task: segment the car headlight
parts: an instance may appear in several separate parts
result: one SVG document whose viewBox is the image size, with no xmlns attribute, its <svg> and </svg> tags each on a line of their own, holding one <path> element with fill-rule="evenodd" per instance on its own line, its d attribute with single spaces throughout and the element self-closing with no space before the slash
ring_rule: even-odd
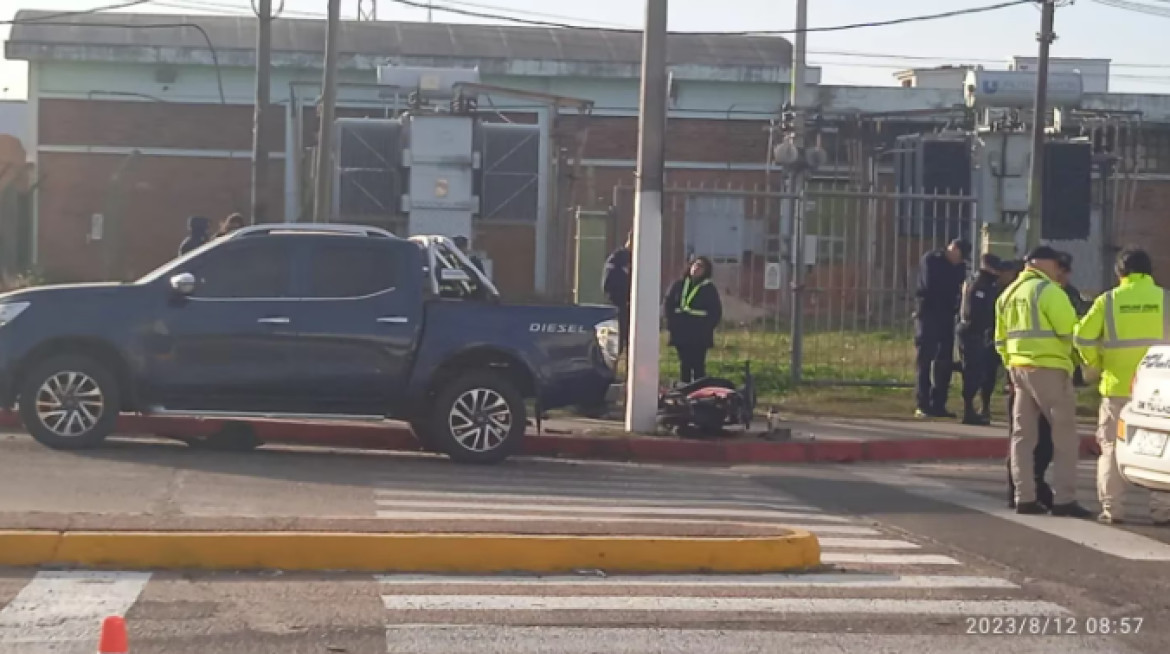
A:
<svg viewBox="0 0 1170 654">
<path fill-rule="evenodd" d="M 604 359 L 607 365 L 612 368 L 616 367 L 620 354 L 621 339 L 620 334 L 620 329 L 618 321 L 610 319 L 597 324 L 594 328 L 597 340 Z"/>
<path fill-rule="evenodd" d="M 6 325 L 15 319 L 29 307 L 29 302 L 13 302 L 11 303 L 0 303 L 0 327 Z"/>
</svg>

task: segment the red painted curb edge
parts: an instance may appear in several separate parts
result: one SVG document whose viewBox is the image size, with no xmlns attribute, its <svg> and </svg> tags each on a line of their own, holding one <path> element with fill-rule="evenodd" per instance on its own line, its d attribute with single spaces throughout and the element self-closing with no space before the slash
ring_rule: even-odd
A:
<svg viewBox="0 0 1170 654">
<path fill-rule="evenodd" d="M 837 441 L 829 440 L 804 442 L 696 441 L 637 436 L 628 438 L 550 435 L 538 436 L 531 434 L 525 443 L 523 454 L 547 457 L 652 462 L 731 463 L 840 463 L 868 461 L 958 460 L 1004 458 L 1008 453 L 1008 440 L 1005 436 L 978 438 L 928 438 L 874 441 Z M 394 424 L 336 424 L 260 420 L 251 422 L 259 439 L 271 443 L 300 444 L 377 450 L 418 451 L 420 447 L 407 427 Z M 123 433 L 194 437 L 207 435 L 218 430 L 224 421 L 208 419 L 166 418 L 126 415 L 119 420 L 119 431 Z M 10 411 L 0 414 L 0 427 L 21 428 L 20 419 Z M 1083 437 L 1081 444 L 1081 456 L 1093 454 L 1095 446 L 1094 437 Z"/>
</svg>

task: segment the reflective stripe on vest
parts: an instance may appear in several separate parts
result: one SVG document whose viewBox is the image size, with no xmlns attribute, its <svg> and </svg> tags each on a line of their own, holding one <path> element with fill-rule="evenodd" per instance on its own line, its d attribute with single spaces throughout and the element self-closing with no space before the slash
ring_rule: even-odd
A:
<svg viewBox="0 0 1170 654">
<path fill-rule="evenodd" d="M 1093 341 L 1078 338 L 1078 344 L 1087 347 L 1100 347 L 1106 349 L 1115 349 L 1137 347 L 1150 347 L 1170 343 L 1170 311 L 1166 311 L 1170 303 L 1170 291 L 1163 289 L 1163 303 L 1162 308 L 1163 334 L 1162 338 L 1122 339 L 1118 337 L 1116 318 L 1114 312 L 1114 294 L 1115 288 L 1105 293 L 1104 304 L 1104 320 L 1105 334 L 1104 339 Z"/>
<path fill-rule="evenodd" d="M 1010 331 L 1006 335 L 1008 339 L 1035 338 L 1056 338 L 1062 340 L 1070 340 L 1071 336 L 1060 336 L 1053 330 L 1040 328 L 1041 318 L 1039 304 L 1042 293 L 1052 282 L 1046 279 L 1038 283 L 1032 293 L 1029 302 L 1031 329 Z"/>
<path fill-rule="evenodd" d="M 684 280 L 681 302 L 676 312 L 701 317 L 707 316 L 707 310 L 702 310 L 692 309 L 691 304 L 702 287 L 710 283 L 710 280 L 706 280 L 692 287 L 690 277 Z"/>
</svg>

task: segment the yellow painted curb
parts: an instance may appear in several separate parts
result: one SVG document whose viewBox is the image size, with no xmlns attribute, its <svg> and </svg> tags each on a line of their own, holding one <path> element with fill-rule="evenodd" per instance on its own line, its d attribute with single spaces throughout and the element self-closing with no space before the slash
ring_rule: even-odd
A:
<svg viewBox="0 0 1170 654">
<path fill-rule="evenodd" d="M 55 554 L 60 541 L 61 534 L 57 532 L 45 531 L 1 531 L 0 536 L 0 565 L 9 566 L 29 566 L 42 564 L 52 559 Z"/>
<path fill-rule="evenodd" d="M 412 534 L 280 532 L 0 532 L 0 566 L 61 565 L 95 568 L 248 570 L 253 569 L 378 571 L 472 573 L 518 571 L 549 573 L 588 568 L 616 572 L 652 572 L 665 573 L 710 572 L 736 573 L 796 570 L 820 565 L 820 546 L 814 534 L 793 529 L 784 535 L 767 537 L 725 538 L 635 537 L 418 533 Z"/>
</svg>

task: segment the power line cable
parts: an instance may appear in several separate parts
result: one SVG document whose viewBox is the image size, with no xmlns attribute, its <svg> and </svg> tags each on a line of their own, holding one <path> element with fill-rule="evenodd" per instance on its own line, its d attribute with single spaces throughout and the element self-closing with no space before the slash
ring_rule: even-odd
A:
<svg viewBox="0 0 1170 654">
<path fill-rule="evenodd" d="M 1157 7 L 1127 0 L 1092 0 L 1098 4 L 1137 13 L 1162 17 L 1170 17 L 1170 7 Z"/>
<path fill-rule="evenodd" d="M 0 21 L 0 25 L 26 25 L 32 27 L 46 27 L 55 25 L 76 27 L 139 29 L 192 29 L 198 32 L 207 46 L 213 62 L 221 104 L 227 104 L 222 72 L 217 51 L 207 31 L 200 25 L 190 22 L 156 23 L 143 24 L 69 20 L 61 22 L 46 21 L 54 16 L 58 18 L 95 14 L 116 7 L 131 6 L 124 4 L 99 7 L 80 11 L 18 19 L 11 19 Z M 135 4 L 145 4 L 145 2 L 138 2 Z"/>
<path fill-rule="evenodd" d="M 993 4 L 930 14 L 918 15 L 886 20 L 830 26 L 810 27 L 803 30 L 760 30 L 733 32 L 729 31 L 717 32 L 687 32 L 687 34 L 704 35 L 722 35 L 757 36 L 795 34 L 800 32 L 813 33 L 841 31 L 866 28 L 881 27 L 936 20 L 989 12 L 1016 6 L 1033 4 L 1035 0 L 1010 0 Z M 391 0 L 397 4 L 419 9 L 429 9 L 474 18 L 492 20 L 503 20 L 527 25 L 543 27 L 582 30 L 599 30 L 603 29 L 553 21 L 522 19 L 494 13 L 463 9 L 447 5 L 433 4 L 419 0 Z M 625 29 L 616 31 L 640 32 L 640 29 Z M 503 11 L 498 7 L 495 11 Z"/>
<path fill-rule="evenodd" d="M 15 19 L 10 20 L 0 21 L 0 25 L 14 25 L 20 23 L 30 23 L 47 21 L 59 18 L 66 18 L 78 16 L 89 15 L 110 11 L 138 6 L 150 3 L 153 0 L 129 0 L 124 2 L 94 7 L 81 10 L 56 12 L 32 18 L 19 20 Z"/>
</svg>

